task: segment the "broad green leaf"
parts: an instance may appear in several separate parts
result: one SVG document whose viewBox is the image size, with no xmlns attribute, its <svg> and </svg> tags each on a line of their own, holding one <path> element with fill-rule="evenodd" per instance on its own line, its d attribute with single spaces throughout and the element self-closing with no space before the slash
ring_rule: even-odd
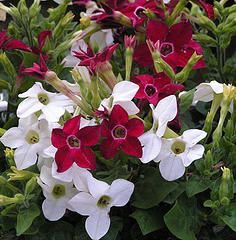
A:
<svg viewBox="0 0 236 240">
<path fill-rule="evenodd" d="M 117 217 L 112 217 L 111 220 L 111 224 L 110 228 L 108 232 L 102 239 L 103 240 L 116 240 L 119 233 L 122 229 L 123 227 L 123 223 L 121 218 Z"/>
<path fill-rule="evenodd" d="M 228 215 L 225 215 L 220 217 L 226 225 L 228 225 L 232 230 L 236 232 L 236 203 L 232 204 L 231 204 L 229 208 Z"/>
<path fill-rule="evenodd" d="M 145 209 L 151 208 L 158 205 L 161 201 L 163 201 L 168 194 L 173 191 L 177 188 L 178 184 L 173 182 L 168 182 L 166 181 L 161 177 L 158 169 L 152 167 L 148 167 L 146 168 L 145 168 L 142 175 L 140 175 L 144 178 L 140 178 L 136 185 L 135 190 L 133 197 L 133 200 L 132 205 L 138 208 Z"/>
<path fill-rule="evenodd" d="M 154 208 L 148 210 L 144 210 L 138 209 L 134 212 L 130 216 L 136 220 L 141 230 L 143 235 L 145 235 L 158 230 L 164 227 L 163 217 L 161 213 L 158 209 Z"/>
<path fill-rule="evenodd" d="M 198 240 L 195 236 L 194 229 L 196 228 L 198 220 L 197 217 L 196 207 L 196 203 L 195 199 L 186 199 L 186 195 L 178 200 L 177 200 L 175 204 L 167 214 L 165 214 L 164 219 L 166 225 L 172 234 L 176 236 L 178 238 L 182 240 Z"/>
<path fill-rule="evenodd" d="M 19 211 L 18 215 L 17 216 L 17 221 L 16 230 L 17 236 L 19 236 L 25 232 L 31 225 L 33 223 L 34 219 L 40 215 L 40 211 L 38 206 L 36 204 L 32 204 L 30 207 Z"/>
<path fill-rule="evenodd" d="M 179 183 L 177 188 L 173 191 L 168 194 L 164 200 L 164 202 L 170 204 L 174 204 L 177 199 L 185 190 L 186 186 L 185 187 L 185 182 L 180 182 L 182 183 Z"/>
<path fill-rule="evenodd" d="M 208 179 L 204 179 L 200 177 L 196 176 L 194 176 L 190 178 L 190 179 L 186 184 L 186 193 L 188 197 L 190 197 L 194 196 L 194 195 L 204 191 L 209 188 L 212 182 Z"/>
</svg>

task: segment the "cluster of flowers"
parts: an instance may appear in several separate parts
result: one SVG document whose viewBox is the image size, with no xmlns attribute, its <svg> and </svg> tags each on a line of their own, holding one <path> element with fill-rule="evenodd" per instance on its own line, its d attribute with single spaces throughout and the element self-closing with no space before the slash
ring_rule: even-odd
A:
<svg viewBox="0 0 236 240">
<path fill-rule="evenodd" d="M 96 170 L 96 155 L 100 155 L 106 159 L 113 159 L 121 152 L 124 158 L 134 157 L 145 164 L 153 161 L 159 164 L 160 173 L 165 180 L 171 181 L 181 178 L 190 164 L 203 156 L 204 148 L 199 142 L 206 137 L 207 132 L 196 129 L 190 129 L 183 132 L 180 137 L 177 133 L 180 129 L 178 118 L 179 113 L 178 93 L 184 90 L 184 86 L 175 82 L 171 77 L 177 75 L 179 68 L 185 69 L 191 66 L 195 69 L 206 67 L 201 57 L 202 51 L 201 47 L 192 37 L 192 26 L 183 16 L 175 16 L 174 20 L 179 19 L 173 24 L 167 24 L 165 20 L 166 14 L 171 16 L 179 1 L 155 1 L 137 0 L 132 3 L 128 1 L 107 1 L 98 7 L 93 1 L 74 1 L 73 4 L 85 5 L 87 9 L 86 13 L 81 13 L 81 24 L 85 28 L 75 34 L 70 54 L 66 56 L 62 63 L 65 67 L 72 67 L 74 73 L 78 74 L 89 87 L 93 88 L 92 97 L 97 100 L 95 104 L 88 104 L 83 95 L 84 90 L 77 83 L 73 84 L 61 80 L 47 66 L 47 55 L 43 50 L 46 39 L 50 39 L 50 31 L 41 32 L 38 38 L 38 47 L 29 47 L 20 41 L 8 37 L 4 31 L 0 35 L 0 48 L 4 50 L 17 49 L 30 52 L 38 55 L 40 60 L 29 68 L 21 67 L 19 74 L 30 75 L 51 85 L 61 93 L 45 91 L 41 82 L 37 82 L 19 97 L 25 99 L 18 105 L 17 114 L 19 121 L 19 125 L 10 129 L 2 136 L 0 140 L 5 146 L 15 149 L 14 156 L 17 169 L 25 169 L 37 163 L 40 173 L 38 183 L 42 188 L 45 199 L 42 208 L 45 217 L 53 222 L 63 217 L 67 209 L 88 217 L 86 221 L 86 230 L 92 239 L 99 239 L 107 233 L 110 224 L 109 211 L 112 206 L 120 207 L 127 204 L 134 190 L 134 184 L 127 180 L 119 179 L 113 181 L 111 185 L 95 179 L 89 170 Z M 114 75 L 110 61 L 118 46 L 115 34 L 116 30 L 123 31 L 124 43 L 126 58 L 126 80 L 119 79 Z M 207 93 L 207 100 L 205 88 L 199 85 L 193 101 L 210 101 L 212 92 Z M 140 68 L 149 67 L 149 73 L 132 75 L 131 70 L 133 60 Z M 213 7 L 202 0 L 195 1 L 205 10 L 209 17 L 213 17 Z M 128 26 L 136 35 L 126 35 L 125 30 Z M 65 122 L 63 117 L 66 113 L 70 113 L 72 117 Z M 98 87 L 97 78 L 103 79 L 102 88 Z M 145 34 L 145 40 L 138 39 L 138 34 Z M 216 91 L 223 91 L 223 86 L 217 86 Z M 196 61 L 192 64 L 192 56 L 198 57 Z M 104 89 L 105 94 L 98 91 Z M 151 125 L 145 124 L 149 121 Z"/>
</svg>

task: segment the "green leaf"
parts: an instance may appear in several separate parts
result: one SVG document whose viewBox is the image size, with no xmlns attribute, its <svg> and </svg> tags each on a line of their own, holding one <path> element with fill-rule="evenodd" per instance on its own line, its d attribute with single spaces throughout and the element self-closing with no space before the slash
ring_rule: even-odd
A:
<svg viewBox="0 0 236 240">
<path fill-rule="evenodd" d="M 164 202 L 170 204 L 174 204 L 177 199 L 185 190 L 186 186 L 185 187 L 185 182 L 180 182 L 182 183 L 179 183 L 177 188 L 173 191 L 167 195 L 167 196 L 164 200 Z"/>
<path fill-rule="evenodd" d="M 177 188 L 178 184 L 173 182 L 168 182 L 166 181 L 161 177 L 158 169 L 152 167 L 149 167 L 145 168 L 142 175 L 140 175 L 144 177 L 137 182 L 135 189 L 132 205 L 138 208 L 145 209 L 151 208 L 158 205 L 161 201 L 163 201 L 168 194 L 173 191 Z"/>
<path fill-rule="evenodd" d="M 234 203 L 230 205 L 228 213 L 230 214 L 226 215 L 220 217 L 226 225 L 228 225 L 232 230 L 236 232 L 236 203 Z"/>
<path fill-rule="evenodd" d="M 190 179 L 186 184 L 186 193 L 188 197 L 190 197 L 194 196 L 194 195 L 204 191 L 208 189 L 212 183 L 209 179 L 204 179 L 200 177 L 196 176 L 194 176 L 190 178 Z"/>
<path fill-rule="evenodd" d="M 130 215 L 130 216 L 136 220 L 141 230 L 143 235 L 145 235 L 158 230 L 164 227 L 164 224 L 162 215 L 158 209 L 156 208 L 151 208 L 153 209 L 145 210 L 137 209 L 135 212 Z"/>
<path fill-rule="evenodd" d="M 197 220 L 196 203 L 195 199 L 186 199 L 186 198 L 185 194 L 182 199 L 181 197 L 175 204 L 169 212 L 164 216 L 164 220 L 170 232 L 178 238 L 182 240 L 198 240 L 196 239 L 194 231 L 197 225 Z"/>
<path fill-rule="evenodd" d="M 25 232 L 31 225 L 33 223 L 34 219 L 40 215 L 40 211 L 38 206 L 36 204 L 32 204 L 30 207 L 19 211 L 18 215 L 17 216 L 17 221 L 16 230 L 17 236 L 19 236 Z"/>
</svg>

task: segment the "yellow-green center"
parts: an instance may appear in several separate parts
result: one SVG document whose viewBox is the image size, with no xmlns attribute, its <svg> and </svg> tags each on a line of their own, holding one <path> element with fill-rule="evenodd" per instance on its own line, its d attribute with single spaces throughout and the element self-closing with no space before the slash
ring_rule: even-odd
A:
<svg viewBox="0 0 236 240">
<path fill-rule="evenodd" d="M 61 197 L 65 196 L 66 192 L 65 186 L 61 184 L 56 184 L 53 189 L 52 192 L 53 196 L 56 198 L 61 198 Z"/>
<path fill-rule="evenodd" d="M 39 134 L 34 130 L 29 130 L 25 138 L 28 143 L 30 144 L 34 144 L 38 143 L 40 139 L 39 138 Z"/>
<path fill-rule="evenodd" d="M 177 155 L 183 153 L 185 150 L 185 146 L 186 146 L 184 142 L 180 141 L 177 141 L 173 143 L 171 147 L 172 152 Z"/>
<path fill-rule="evenodd" d="M 105 208 L 110 204 L 111 200 L 111 198 L 109 196 L 105 195 L 101 197 L 100 198 L 97 203 L 97 206 L 100 208 Z"/>
<path fill-rule="evenodd" d="M 40 93 L 39 92 L 38 97 L 39 102 L 43 104 L 43 105 L 47 105 L 49 102 L 49 98 L 47 94 L 45 93 Z"/>
</svg>

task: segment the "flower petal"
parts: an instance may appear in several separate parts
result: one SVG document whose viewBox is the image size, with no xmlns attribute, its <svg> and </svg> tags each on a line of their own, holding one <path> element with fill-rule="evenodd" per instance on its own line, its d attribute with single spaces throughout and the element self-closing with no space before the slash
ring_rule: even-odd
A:
<svg viewBox="0 0 236 240">
<path fill-rule="evenodd" d="M 16 148 L 21 146 L 25 144 L 24 134 L 23 131 L 16 127 L 13 127 L 6 131 L 2 137 L 1 136 L 0 141 L 6 146 L 12 148 Z"/>
<path fill-rule="evenodd" d="M 141 120 L 136 118 L 133 118 L 129 120 L 128 123 L 125 124 L 125 126 L 127 130 L 129 136 L 131 136 L 138 137 L 144 133 L 144 124 Z"/>
<path fill-rule="evenodd" d="M 79 116 L 81 115 L 74 117 L 67 121 L 64 125 L 63 130 L 66 134 L 71 135 L 76 135 L 78 133 L 80 126 L 80 120 L 81 116 Z"/>
<path fill-rule="evenodd" d="M 86 221 L 85 226 L 86 230 L 90 237 L 94 240 L 98 240 L 104 236 L 108 231 L 110 226 L 110 219 L 108 213 L 107 213 L 103 211 L 97 211 L 97 212 L 89 216 Z"/>
<path fill-rule="evenodd" d="M 195 160 L 202 158 L 202 157 L 204 153 L 204 146 L 199 144 L 196 144 L 196 145 L 189 149 L 189 152 L 185 155 L 187 156 L 183 159 L 183 163 L 185 167 L 187 167 Z"/>
<path fill-rule="evenodd" d="M 135 137 L 131 137 L 127 136 L 124 142 L 122 143 L 121 148 L 126 154 L 140 158 L 142 157 L 142 147 L 140 141 Z"/>
<path fill-rule="evenodd" d="M 153 20 L 149 20 L 147 26 L 147 38 L 151 40 L 151 41 L 155 43 L 159 40 L 162 42 L 163 41 L 165 41 L 167 35 L 169 30 L 167 25 L 160 21 Z"/>
<path fill-rule="evenodd" d="M 17 116 L 20 118 L 25 118 L 38 111 L 43 107 L 43 104 L 38 101 L 34 98 L 28 98 L 24 100 L 19 104 L 19 105 L 17 109 Z"/>
<path fill-rule="evenodd" d="M 207 133 L 205 131 L 197 129 L 191 129 L 184 131 L 184 132 L 182 136 L 183 140 L 188 144 L 188 146 L 192 147 L 193 146 L 197 143 L 203 139 L 207 136 Z"/>
<path fill-rule="evenodd" d="M 98 180 L 92 177 L 89 177 L 87 178 L 89 191 L 91 195 L 95 198 L 99 198 L 100 197 L 108 190 L 110 186 L 105 182 Z"/>
<path fill-rule="evenodd" d="M 78 133 L 77 136 L 82 142 L 84 146 L 93 146 L 97 144 L 99 140 L 100 136 L 100 126 L 87 126 L 82 128 L 81 128 Z"/>
<path fill-rule="evenodd" d="M 66 137 L 67 137 L 66 135 L 63 131 L 63 130 L 59 128 L 54 128 L 56 129 L 53 129 L 51 138 L 52 144 L 54 147 L 59 148 L 63 147 L 67 145 L 66 141 Z"/>
<path fill-rule="evenodd" d="M 69 169 L 72 165 L 74 161 L 74 155 L 76 155 L 72 152 L 68 150 L 70 149 L 66 146 L 59 149 L 58 150 L 55 155 L 55 160 L 58 168 L 57 169 L 58 172 L 63 172 Z"/>
<path fill-rule="evenodd" d="M 65 202 L 49 200 L 50 199 L 45 199 L 42 205 L 43 215 L 44 213 L 45 218 L 46 218 L 51 221 L 56 221 L 63 217 L 63 214 L 64 216 L 66 210 L 66 206 Z"/>
<path fill-rule="evenodd" d="M 126 205 L 128 202 L 134 190 L 134 185 L 132 182 L 122 179 L 118 179 L 114 181 L 113 181 L 109 189 L 106 193 L 106 194 L 112 198 L 112 200 L 111 205 L 114 206 L 120 207 Z"/>
<path fill-rule="evenodd" d="M 72 208 L 75 211 L 80 214 L 84 216 L 86 216 L 90 215 L 96 211 L 97 207 L 97 202 L 95 198 L 90 194 L 85 192 L 80 192 L 71 199 L 68 203 Z"/>
<path fill-rule="evenodd" d="M 110 115 L 110 121 L 113 126 L 117 125 L 118 124 L 122 124 L 122 125 L 128 122 L 128 115 L 126 111 L 119 105 L 115 105 L 112 110 L 111 114 Z"/>
<path fill-rule="evenodd" d="M 128 114 L 129 115 L 133 115 L 137 114 L 140 110 L 139 109 L 134 102 L 130 101 L 119 101 L 114 103 L 117 104 L 121 106 Z"/>
<path fill-rule="evenodd" d="M 183 176 L 185 171 L 185 168 L 180 157 L 175 157 L 175 155 L 171 154 L 168 158 L 162 159 L 159 165 L 160 172 L 163 178 L 168 181 L 173 181 Z"/>
<path fill-rule="evenodd" d="M 88 148 L 81 148 L 79 152 L 78 152 L 74 158 L 74 162 L 76 162 L 76 163 L 79 167 L 88 169 L 93 170 L 97 169 L 96 168 L 96 156 L 92 150 Z"/>
<path fill-rule="evenodd" d="M 139 139 L 143 148 L 143 154 L 141 158 L 140 159 L 143 163 L 147 163 L 153 160 L 157 157 L 160 152 L 162 144 L 162 143 L 161 139 L 155 134 L 150 131 L 142 135 Z"/>
<path fill-rule="evenodd" d="M 119 149 L 120 143 L 119 141 L 115 141 L 110 138 L 103 140 L 101 145 L 100 146 L 100 150 L 104 158 L 109 159 L 114 158 L 117 153 Z"/>
</svg>

